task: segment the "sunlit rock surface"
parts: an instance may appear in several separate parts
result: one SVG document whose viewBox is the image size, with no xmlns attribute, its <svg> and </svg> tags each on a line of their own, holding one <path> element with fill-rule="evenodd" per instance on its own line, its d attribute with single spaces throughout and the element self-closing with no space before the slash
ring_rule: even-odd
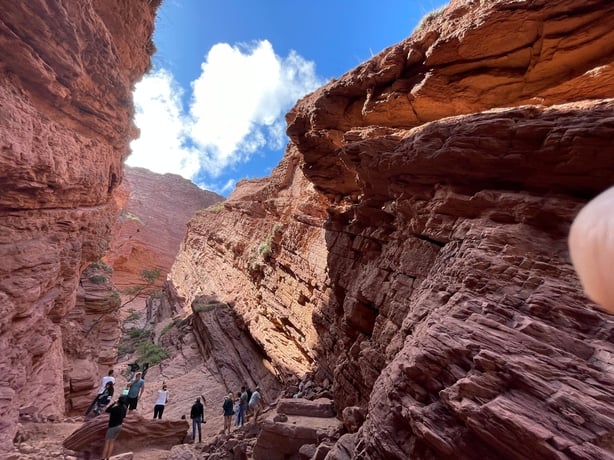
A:
<svg viewBox="0 0 614 460">
<path fill-rule="evenodd" d="M 299 349 L 320 371 L 315 375 L 332 377 L 336 408 L 358 407 L 366 410 L 366 419 L 356 432 L 342 437 L 326 458 L 403 459 L 608 458 L 614 455 L 614 322 L 585 296 L 568 256 L 567 236 L 572 220 L 587 200 L 611 185 L 614 169 L 611 151 L 614 134 L 614 33 L 610 25 L 614 4 L 607 1 L 501 1 L 457 1 L 424 21 L 411 38 L 389 49 L 299 101 L 287 117 L 291 141 L 281 165 L 267 180 L 239 185 L 223 211 L 192 223 L 171 277 L 186 300 L 203 293 L 217 295 L 231 303 L 274 364 L 300 376 Z M 273 243 L 265 258 L 258 258 L 258 248 L 270 238 Z M 297 330 L 310 331 L 303 343 Z M 281 172 L 296 181 L 280 181 Z"/>
</svg>

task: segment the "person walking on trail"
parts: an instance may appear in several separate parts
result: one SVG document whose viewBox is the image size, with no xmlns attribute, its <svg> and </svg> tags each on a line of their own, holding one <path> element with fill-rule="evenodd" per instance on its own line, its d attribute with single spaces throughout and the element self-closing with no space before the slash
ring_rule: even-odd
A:
<svg viewBox="0 0 614 460">
<path fill-rule="evenodd" d="M 112 382 L 114 386 L 115 383 L 114 370 L 110 369 L 107 374 L 107 375 L 102 377 L 100 386 L 98 392 L 99 395 L 103 393 L 105 390 L 108 382 Z"/>
<path fill-rule="evenodd" d="M 104 407 L 108 405 L 112 398 L 114 394 L 114 387 L 113 382 L 109 381 L 105 385 L 105 390 L 97 396 L 93 410 L 95 415 L 99 415 Z"/>
<path fill-rule="evenodd" d="M 239 408 L 239 416 L 237 421 L 239 426 L 243 426 L 243 425 L 245 421 L 245 416 L 247 408 L 248 400 L 248 395 L 245 387 L 244 385 L 241 389 Z"/>
<path fill-rule="evenodd" d="M 162 388 L 158 393 L 154 408 L 153 418 L 156 419 L 156 418 L 161 419 L 164 411 L 165 406 L 168 402 L 168 397 L 169 393 L 167 389 L 167 385 L 163 383 Z"/>
<path fill-rule="evenodd" d="M 235 426 L 239 426 L 240 425 L 239 421 L 240 409 L 240 402 L 241 392 L 237 392 L 237 393 L 234 405 L 235 419 Z"/>
<path fill-rule="evenodd" d="M 107 385 L 109 382 L 114 386 L 115 380 L 113 375 L 114 371 L 113 369 L 110 369 L 107 374 L 107 375 L 102 377 L 100 386 L 96 396 L 86 411 L 84 415 L 88 415 L 91 411 L 97 407 L 97 403 L 101 400 L 101 396 L 106 392 L 108 396 L 113 396 L 113 390 L 109 395 L 107 389 Z"/>
<path fill-rule="evenodd" d="M 231 431 L 232 417 L 235 413 L 233 407 L 233 395 L 234 394 L 230 393 L 225 396 L 222 407 L 223 411 L 224 421 L 224 433 L 228 432 L 229 435 Z"/>
<path fill-rule="evenodd" d="M 144 390 L 144 385 L 145 381 L 141 377 L 141 373 L 137 372 L 134 377 L 134 381 L 130 384 L 129 389 L 127 396 L 128 402 L 128 406 L 129 410 L 136 410 L 137 408 L 138 399 L 140 398 Z"/>
<path fill-rule="evenodd" d="M 129 364 L 130 376 L 129 374 L 128 382 L 132 382 L 137 372 L 140 368 L 139 364 L 136 362 Z"/>
<path fill-rule="evenodd" d="M 102 460 L 108 460 L 112 455 L 115 440 L 121 430 L 124 417 L 125 418 L 127 410 L 127 400 L 125 396 L 120 396 L 117 401 L 111 404 L 105 411 L 110 414 L 108 428 L 105 435 L 105 441 L 102 456 Z"/>
<path fill-rule="evenodd" d="M 201 427 L 201 423 L 203 423 L 204 415 L 204 407 L 199 397 L 197 397 L 195 402 L 191 408 L 190 417 L 192 420 L 192 437 L 194 444 L 196 441 L 196 431 L 198 431 L 198 442 L 201 443 L 202 441 Z"/>
<path fill-rule="evenodd" d="M 260 389 L 257 385 L 250 399 L 248 405 L 254 416 L 254 423 L 256 423 L 260 412 L 262 408 L 262 398 L 260 393 Z"/>
</svg>

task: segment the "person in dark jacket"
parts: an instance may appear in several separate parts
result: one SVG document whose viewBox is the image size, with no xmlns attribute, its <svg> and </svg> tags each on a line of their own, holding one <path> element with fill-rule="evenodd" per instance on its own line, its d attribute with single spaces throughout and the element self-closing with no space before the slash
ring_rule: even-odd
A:
<svg viewBox="0 0 614 460">
<path fill-rule="evenodd" d="M 222 407 L 223 411 L 224 421 L 224 433 L 228 432 L 230 435 L 231 429 L 232 416 L 235 414 L 233 407 L 233 396 L 232 392 L 225 396 Z"/>
<path fill-rule="evenodd" d="M 191 408 L 190 417 L 192 420 L 192 438 L 195 443 L 196 441 L 195 437 L 196 435 L 196 430 L 198 430 L 198 434 L 199 438 L 198 443 L 202 442 L 201 427 L 201 423 L 203 423 L 204 417 L 204 407 L 201 402 L 201 398 L 197 397 L 195 402 Z"/>
<path fill-rule="evenodd" d="M 107 460 L 111 457 L 115 440 L 121 430 L 124 417 L 125 418 L 127 411 L 127 398 L 124 396 L 120 396 L 118 400 L 110 405 L 105 411 L 110 414 L 109 419 L 109 423 L 107 431 L 105 435 L 105 442 L 102 455 L 103 460 Z"/>
</svg>

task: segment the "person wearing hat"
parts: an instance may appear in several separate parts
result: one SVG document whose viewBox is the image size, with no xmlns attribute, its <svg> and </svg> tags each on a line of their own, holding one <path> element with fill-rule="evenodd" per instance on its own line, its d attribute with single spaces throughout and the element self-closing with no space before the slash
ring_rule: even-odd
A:
<svg viewBox="0 0 614 460">
<path fill-rule="evenodd" d="M 102 455 L 102 460 L 107 460 L 111 457 L 115 440 L 118 436 L 121 430 L 123 421 L 127 412 L 128 402 L 126 396 L 120 396 L 117 401 L 111 404 L 105 411 L 110 414 L 108 428 L 105 435 L 105 442 Z"/>
<path fill-rule="evenodd" d="M 252 394 L 250 399 L 248 405 L 254 415 L 254 423 L 256 423 L 260 412 L 262 408 L 262 399 L 259 386 L 257 386 Z"/>
<path fill-rule="evenodd" d="M 161 419 L 165 406 L 168 402 L 168 397 L 169 393 L 167 389 L 167 385 L 163 382 L 161 390 L 158 391 L 158 393 L 154 408 L 154 413 L 153 418 L 156 419 L 156 418 Z"/>
</svg>

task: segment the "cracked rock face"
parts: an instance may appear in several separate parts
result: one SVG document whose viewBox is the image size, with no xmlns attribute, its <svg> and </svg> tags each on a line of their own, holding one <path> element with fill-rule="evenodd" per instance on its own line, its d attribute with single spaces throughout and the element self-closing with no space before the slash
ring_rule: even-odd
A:
<svg viewBox="0 0 614 460">
<path fill-rule="evenodd" d="M 128 153 L 128 142 L 137 134 L 131 121 L 133 112 L 131 92 L 133 85 L 149 67 L 154 16 L 158 2 L 103 1 L 93 0 L 80 2 L 78 8 L 61 2 L 35 0 L 26 2 L 5 2 L 0 13 L 0 131 L 0 252 L 3 262 L 0 271 L 0 372 L 3 377 L 0 386 L 0 447 L 10 443 L 15 432 L 15 424 L 20 410 L 36 415 L 56 416 L 64 413 L 64 367 L 62 323 L 75 304 L 81 271 L 89 264 L 98 260 L 106 250 L 115 216 L 112 194 L 122 179 L 122 162 Z"/>
<path fill-rule="evenodd" d="M 352 407 L 367 411 L 364 423 L 333 446 L 329 458 L 445 459 L 608 458 L 613 454 L 614 418 L 614 321 L 585 296 L 569 259 L 567 236 L 572 221 L 586 201 L 611 185 L 614 169 L 611 152 L 614 135 L 614 42 L 610 22 L 614 5 L 605 1 L 453 1 L 444 11 L 432 16 L 410 37 L 299 101 L 287 116 L 290 141 L 283 165 L 267 180 L 239 185 L 231 202 L 205 223 L 193 221 L 172 276 L 188 298 L 202 291 L 232 301 L 250 333 L 266 347 L 273 363 L 300 362 L 286 346 L 297 347 L 333 382 L 336 409 Z M 309 341 L 295 340 L 298 326 L 310 325 Z M 256 249 L 271 236 L 271 252 L 259 259 Z M 201 264 L 209 265 L 210 278 L 195 276 Z M 282 223 L 281 236 L 272 231 L 276 222 Z M 281 181 L 280 177 L 306 178 L 299 181 Z M 222 227 L 234 228 L 231 235 L 220 233 Z M 301 367 L 286 367 L 299 375 Z"/>
</svg>

